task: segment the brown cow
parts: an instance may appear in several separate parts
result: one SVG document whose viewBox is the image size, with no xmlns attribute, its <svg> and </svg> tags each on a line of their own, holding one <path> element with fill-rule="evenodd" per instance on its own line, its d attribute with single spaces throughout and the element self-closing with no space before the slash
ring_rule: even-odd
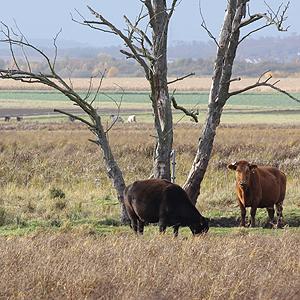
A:
<svg viewBox="0 0 300 300">
<path fill-rule="evenodd" d="M 174 230 L 174 235 L 176 238 L 180 226 L 188 226 L 191 230 L 193 235 L 207 232 L 209 228 L 207 219 L 202 216 L 189 199 L 187 194 L 181 187 L 166 180 L 160 179 L 146 179 L 148 180 L 137 181 L 127 187 L 124 192 L 124 203 L 129 216 L 131 220 L 131 226 L 136 233 L 144 234 L 143 233 L 145 223 L 159 223 L 159 231 L 163 233 L 165 232 L 167 226 L 173 226 Z"/>
<path fill-rule="evenodd" d="M 277 168 L 265 166 L 258 166 L 242 160 L 228 165 L 228 168 L 236 171 L 236 191 L 241 212 L 241 226 L 245 226 L 246 212 L 246 207 L 251 207 L 251 219 L 250 223 L 251 227 L 255 227 L 255 216 L 257 208 L 266 208 L 272 225 L 274 221 L 274 205 L 276 206 L 277 216 L 278 217 L 277 224 L 278 228 L 282 227 L 282 205 L 285 197 L 286 187 L 286 175 Z"/>
</svg>

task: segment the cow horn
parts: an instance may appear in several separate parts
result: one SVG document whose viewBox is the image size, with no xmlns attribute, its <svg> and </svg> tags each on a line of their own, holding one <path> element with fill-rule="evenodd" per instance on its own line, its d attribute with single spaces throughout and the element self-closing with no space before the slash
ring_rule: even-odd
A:
<svg viewBox="0 0 300 300">
<path fill-rule="evenodd" d="M 227 168 L 232 170 L 236 170 L 236 169 L 238 162 L 236 162 L 238 161 L 234 162 L 228 165 Z"/>
</svg>

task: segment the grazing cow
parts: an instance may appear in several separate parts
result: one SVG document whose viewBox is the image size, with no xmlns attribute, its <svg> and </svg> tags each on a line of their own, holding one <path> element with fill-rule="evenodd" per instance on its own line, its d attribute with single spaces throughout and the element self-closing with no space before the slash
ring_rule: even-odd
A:
<svg viewBox="0 0 300 300">
<path fill-rule="evenodd" d="M 118 123 L 116 122 L 120 123 L 124 123 L 124 121 L 122 117 L 117 115 L 112 115 L 114 114 L 110 115 L 110 120 L 111 118 L 112 123 Z"/>
<path fill-rule="evenodd" d="M 127 122 L 130 123 L 136 123 L 137 122 L 136 119 L 136 115 L 132 115 L 128 116 Z"/>
<path fill-rule="evenodd" d="M 23 120 L 23 117 L 21 116 L 17 116 L 16 118 L 17 122 L 19 122 Z"/>
<path fill-rule="evenodd" d="M 5 122 L 9 122 L 11 118 L 10 116 L 5 116 L 4 119 Z"/>
<path fill-rule="evenodd" d="M 191 202 L 186 193 L 181 187 L 166 180 L 162 179 L 146 179 L 148 180 L 137 181 L 127 187 L 124 192 L 124 203 L 129 216 L 131 220 L 131 226 L 136 233 L 144 234 L 143 233 L 145 223 L 159 223 L 159 231 L 163 233 L 165 232 L 167 226 L 173 226 L 174 230 L 174 235 L 176 238 L 180 226 L 188 226 L 191 230 L 193 235 L 207 232 L 209 228 L 207 219 L 203 217 Z"/>
<path fill-rule="evenodd" d="M 243 160 L 231 164 L 227 167 L 236 172 L 236 191 L 241 212 L 241 226 L 245 226 L 246 212 L 246 207 L 251 207 L 251 219 L 250 223 L 251 227 L 255 227 L 255 216 L 257 208 L 266 208 L 272 225 L 274 221 L 274 204 L 276 208 L 278 220 L 277 221 L 277 228 L 282 227 L 282 207 L 285 196 L 286 188 L 286 175 L 277 168 L 265 166 L 258 166 Z"/>
</svg>

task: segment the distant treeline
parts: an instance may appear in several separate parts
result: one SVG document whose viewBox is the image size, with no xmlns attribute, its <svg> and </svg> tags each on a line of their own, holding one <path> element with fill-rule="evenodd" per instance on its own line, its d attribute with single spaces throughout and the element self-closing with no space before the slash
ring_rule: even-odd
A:
<svg viewBox="0 0 300 300">
<path fill-rule="evenodd" d="M 273 37 L 269 37 L 245 40 L 238 50 L 234 70 L 235 76 L 252 76 L 256 77 L 267 70 L 271 70 L 273 74 L 280 76 L 295 75 L 300 75 L 300 35 L 291 35 L 283 38 Z M 73 48 L 64 48 L 64 42 L 58 52 L 58 60 L 56 64 L 56 69 L 62 76 L 69 77 L 90 77 L 106 70 L 109 77 L 138 77 L 143 76 L 143 70 L 132 60 L 128 60 L 119 52 L 120 48 L 115 46 L 110 47 L 96 48 L 81 47 Z M 198 42 L 173 42 L 168 48 L 168 54 L 169 60 L 168 69 L 170 76 L 182 76 L 191 72 L 195 72 L 197 76 L 212 76 L 216 47 L 214 43 L 197 41 Z M 48 72 L 47 67 L 36 54 L 29 51 L 28 56 L 32 62 L 32 68 L 37 71 Z M 0 47 L 0 68 L 7 68 L 12 66 L 9 49 Z M 53 49 L 41 46 L 43 51 L 52 58 L 54 54 Z M 19 65 L 27 65 L 25 59 Z M 16 52 L 16 56 L 22 56 L 21 52 Z"/>
<path fill-rule="evenodd" d="M 131 60 L 127 60 L 124 58 L 115 58 L 108 55 L 101 54 L 97 56 L 89 58 L 64 58 L 56 62 L 56 70 L 61 76 L 66 77 L 82 78 L 86 77 L 95 76 L 106 69 L 106 75 L 109 77 L 140 77 L 144 76 L 143 71 L 138 64 Z M 276 61 L 264 61 L 256 62 L 237 60 L 235 63 L 234 72 L 234 76 L 243 76 L 256 77 L 268 70 L 271 70 L 272 74 L 284 77 L 289 75 L 300 76 L 300 59 L 294 59 L 296 60 L 283 63 Z M 193 59 L 189 58 L 187 59 L 177 59 L 169 61 L 168 66 L 168 70 L 169 76 L 173 77 L 182 76 L 191 72 L 195 72 L 197 76 L 211 76 L 213 71 L 214 59 Z M 39 72 L 49 73 L 49 70 L 46 64 L 40 61 L 35 61 L 31 63 L 32 69 Z M 0 68 L 12 68 L 13 65 L 12 61 L 6 61 L 0 58 Z M 25 60 L 21 60 L 18 65 L 23 68 L 27 68 L 27 64 Z"/>
</svg>

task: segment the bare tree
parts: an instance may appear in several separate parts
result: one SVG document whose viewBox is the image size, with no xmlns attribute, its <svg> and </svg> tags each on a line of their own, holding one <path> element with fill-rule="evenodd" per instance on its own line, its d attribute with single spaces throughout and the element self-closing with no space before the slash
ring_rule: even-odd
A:
<svg viewBox="0 0 300 300">
<path fill-rule="evenodd" d="M 174 96 L 169 97 L 168 85 L 192 75 L 192 73 L 170 82 L 167 81 L 167 36 L 169 23 L 177 4 L 178 0 L 173 0 L 169 9 L 165 0 L 144 0 L 142 8 L 135 22 L 131 22 L 125 15 L 124 18 L 128 29 L 123 32 L 90 7 L 87 8 L 94 16 L 96 20 L 91 21 L 87 20 L 78 12 L 82 20 L 73 20 L 97 30 L 115 34 L 123 40 L 127 49 L 120 51 L 128 58 L 136 60 L 144 70 L 145 76 L 149 82 L 151 89 L 150 98 L 154 113 L 154 121 L 157 134 L 154 155 L 154 163 L 153 172 L 155 177 L 170 179 L 170 156 L 173 140 L 173 126 L 171 104 L 177 109 L 181 110 L 197 120 L 197 116 L 176 103 Z M 54 45 L 55 53 L 52 61 L 45 53 L 27 41 L 17 25 L 17 33 L 3 23 L 2 33 L 5 37 L 1 42 L 8 43 L 14 65 L 12 69 L 0 69 L 0 79 L 12 79 L 28 83 L 40 83 L 60 91 L 87 114 L 90 120 L 72 114 L 58 109 L 56 111 L 86 124 L 97 139 L 92 141 L 101 147 L 103 154 L 108 176 L 112 181 L 121 204 L 121 221 L 127 221 L 127 215 L 123 203 L 123 193 L 125 186 L 123 175 L 112 153 L 107 136 L 107 131 L 112 127 L 114 123 L 105 131 L 102 125 L 101 118 L 93 104 L 99 91 L 103 77 L 94 96 L 92 94 L 92 77 L 86 97 L 82 98 L 72 87 L 71 79 L 69 83 L 59 76 L 55 70 L 55 66 L 57 58 L 57 49 L 56 42 L 58 35 L 54 38 Z M 33 70 L 29 59 L 26 53 L 27 48 L 36 51 L 45 61 L 49 70 L 49 74 L 41 73 Z M 14 50 L 15 45 L 20 48 L 25 59 L 27 67 L 24 69 L 19 62 Z M 138 28 L 143 19 L 147 19 L 145 29 Z M 147 33 L 151 27 L 152 37 Z"/>
<path fill-rule="evenodd" d="M 242 79 L 238 78 L 232 78 L 232 69 L 239 44 L 252 34 L 264 28 L 272 25 L 276 26 L 279 31 L 287 31 L 283 24 L 286 19 L 286 13 L 289 5 L 289 1 L 285 6 L 281 5 L 276 11 L 267 6 L 267 13 L 262 13 L 250 14 L 249 9 L 247 5 L 250 0 L 228 0 L 224 21 L 218 41 L 207 27 L 200 8 L 200 12 L 202 19 L 202 26 L 213 40 L 217 47 L 217 53 L 214 67 L 214 71 L 209 98 L 208 110 L 205 122 L 203 126 L 198 145 L 197 152 L 194 159 L 193 164 L 186 181 L 184 187 L 194 205 L 200 193 L 200 186 L 205 174 L 210 159 L 217 127 L 218 127 L 224 106 L 230 97 L 258 87 L 265 86 L 269 87 L 285 94 L 294 100 L 299 101 L 294 97 L 276 86 L 279 81 L 271 82 L 272 77 L 263 80 L 263 73 L 255 83 L 240 90 L 230 92 L 230 86 L 231 82 Z M 255 23 L 260 20 L 265 22 L 256 28 L 251 30 L 241 38 L 241 28 L 245 29 L 249 25 Z"/>
<path fill-rule="evenodd" d="M 81 96 L 73 89 L 71 79 L 69 83 L 62 78 L 55 70 L 55 66 L 57 57 L 57 49 L 56 42 L 58 35 L 54 38 L 54 46 L 55 52 L 53 61 L 42 51 L 30 43 L 20 31 L 17 33 L 12 30 L 6 25 L 2 23 L 2 33 L 4 37 L 0 42 L 8 43 L 13 61 L 13 65 L 12 69 L 0 69 L 0 78 L 5 79 L 12 79 L 18 81 L 24 82 L 29 84 L 38 83 L 48 86 L 62 93 L 76 106 L 80 108 L 89 118 L 82 117 L 57 109 L 55 111 L 68 116 L 85 124 L 95 136 L 95 140 L 89 140 L 100 147 L 102 151 L 108 177 L 110 178 L 117 193 L 118 199 L 121 205 L 121 222 L 126 223 L 128 218 L 123 202 L 123 192 L 125 188 L 125 182 L 121 171 L 113 155 L 107 136 L 108 130 L 114 125 L 113 123 L 105 130 L 101 121 L 101 117 L 93 105 L 98 95 L 104 75 L 103 73 L 99 80 L 98 86 L 95 93 L 92 93 L 92 86 L 93 78 L 90 79 L 90 85 L 85 98 Z M 40 55 L 46 63 L 48 67 L 49 73 L 45 74 L 32 69 L 30 61 L 26 53 L 29 49 Z M 25 68 L 20 66 L 18 58 L 15 54 L 15 46 L 19 47 L 22 51 L 27 65 Z M 116 102 L 119 111 L 121 105 Z"/>
<path fill-rule="evenodd" d="M 138 62 L 143 69 L 150 86 L 151 90 L 150 98 L 154 114 L 154 123 L 156 131 L 156 143 L 154 152 L 153 167 L 153 176 L 156 178 L 165 178 L 170 180 L 170 154 L 172 149 L 173 139 L 173 132 L 172 103 L 175 109 L 179 109 L 197 120 L 196 115 L 192 112 L 185 109 L 177 104 L 174 97 L 169 95 L 168 85 L 189 76 L 194 75 L 193 73 L 187 75 L 170 82 L 167 81 L 167 39 L 169 24 L 170 20 L 179 1 L 177 0 L 172 0 L 169 9 L 166 0 L 140 0 L 143 5 L 137 18 L 133 23 L 126 15 L 124 17 L 127 28 L 124 33 L 110 22 L 102 15 L 90 7 L 88 7 L 90 11 L 94 16 L 96 20 L 87 20 L 83 15 L 78 12 L 82 20 L 74 19 L 74 21 L 87 26 L 91 28 L 116 35 L 124 42 L 126 49 L 119 50 L 128 58 L 133 59 Z M 151 37 L 149 33 L 149 26 L 151 29 Z M 143 27 L 142 22 L 146 23 Z"/>
</svg>

